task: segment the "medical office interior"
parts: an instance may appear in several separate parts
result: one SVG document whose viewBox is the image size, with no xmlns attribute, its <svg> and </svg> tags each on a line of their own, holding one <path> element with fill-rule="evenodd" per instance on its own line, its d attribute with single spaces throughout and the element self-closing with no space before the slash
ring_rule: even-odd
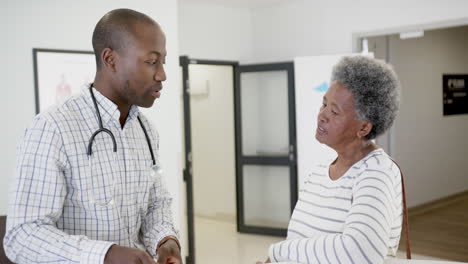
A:
<svg viewBox="0 0 468 264">
<path fill-rule="evenodd" d="M 180 230 L 183 256 L 187 263 L 252 263 L 266 259 L 269 245 L 284 239 L 284 234 L 308 160 L 316 158 L 301 149 L 303 139 L 313 138 L 315 134 L 303 135 L 304 114 L 297 80 L 294 88 L 294 73 L 301 59 L 320 60 L 328 56 L 363 53 L 385 60 L 393 65 L 402 83 L 402 100 L 399 114 L 391 130 L 376 140 L 401 166 L 405 179 L 410 221 L 410 239 L 414 259 L 468 262 L 468 140 L 468 114 L 443 115 L 443 74 L 468 74 L 468 2 L 463 0 L 322 1 L 308 0 L 154 0 L 112 1 L 2 0 L 0 11 L 3 62 L 0 66 L 3 88 L 0 171 L 0 213 L 3 226 L 7 213 L 9 185 L 14 176 L 16 147 L 25 128 L 36 114 L 33 57 L 33 48 L 91 51 L 91 34 L 97 20 L 110 9 L 126 7 L 146 13 L 160 23 L 166 34 L 168 54 L 166 64 L 167 79 L 161 97 L 151 109 L 144 109 L 145 114 L 156 123 L 160 134 L 160 157 L 169 188 L 174 198 L 174 219 Z M 404 258 L 404 239 L 402 235 L 398 257 Z M 307 105 L 307 98 L 301 98 L 307 107 L 319 109 L 319 105 Z"/>
</svg>

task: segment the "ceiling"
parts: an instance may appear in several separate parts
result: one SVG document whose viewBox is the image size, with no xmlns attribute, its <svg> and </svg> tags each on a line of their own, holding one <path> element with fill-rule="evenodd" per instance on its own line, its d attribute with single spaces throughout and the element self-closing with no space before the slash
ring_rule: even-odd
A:
<svg viewBox="0 0 468 264">
<path fill-rule="evenodd" d="M 259 8 L 272 6 L 283 3 L 295 1 L 296 0 L 178 0 L 182 3 L 191 4 L 207 4 L 227 7 L 244 8 Z"/>
</svg>

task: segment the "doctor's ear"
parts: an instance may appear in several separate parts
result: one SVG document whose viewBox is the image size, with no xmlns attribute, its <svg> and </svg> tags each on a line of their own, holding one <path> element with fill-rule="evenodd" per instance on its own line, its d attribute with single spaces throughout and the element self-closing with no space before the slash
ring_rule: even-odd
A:
<svg viewBox="0 0 468 264">
<path fill-rule="evenodd" d="M 367 136 L 371 131 L 373 127 L 372 123 L 368 121 L 364 121 L 364 122 L 361 126 L 360 130 L 357 133 L 358 138 L 363 138 Z"/>
<path fill-rule="evenodd" d="M 116 60 L 115 55 L 116 57 L 115 51 L 110 48 L 105 48 L 101 53 L 101 57 L 102 65 L 103 67 L 108 69 L 113 72 L 117 71 L 116 70 Z"/>
</svg>

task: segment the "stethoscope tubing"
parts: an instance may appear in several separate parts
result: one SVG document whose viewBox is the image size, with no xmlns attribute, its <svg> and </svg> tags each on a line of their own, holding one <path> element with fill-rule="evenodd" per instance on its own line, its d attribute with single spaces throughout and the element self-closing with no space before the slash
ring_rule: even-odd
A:
<svg viewBox="0 0 468 264">
<path fill-rule="evenodd" d="M 90 138 L 88 143 L 87 150 L 87 156 L 91 158 L 92 152 L 92 146 L 95 138 L 98 134 L 102 132 L 106 133 L 111 137 L 113 144 L 113 152 L 117 152 L 117 145 L 115 137 L 112 132 L 108 129 L 103 127 L 102 119 L 100 113 L 94 93 L 92 89 L 92 85 L 90 85 L 89 89 L 96 112 L 97 117 L 98 119 L 99 129 L 94 132 Z M 154 154 L 148 133 L 139 116 L 137 116 L 140 126 L 141 126 L 145 136 L 148 145 L 152 160 L 153 165 L 156 165 Z"/>
</svg>

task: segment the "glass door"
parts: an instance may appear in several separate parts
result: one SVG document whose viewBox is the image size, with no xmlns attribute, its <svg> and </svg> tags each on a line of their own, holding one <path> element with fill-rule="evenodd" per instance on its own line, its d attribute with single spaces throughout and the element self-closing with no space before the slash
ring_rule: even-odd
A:
<svg viewBox="0 0 468 264">
<path fill-rule="evenodd" d="M 291 214 L 297 200 L 296 134 L 295 125 L 294 66 L 292 62 L 288 63 L 260 64 L 240 66 L 236 75 L 238 85 L 236 91 L 236 159 L 237 211 L 237 223 L 239 232 L 285 236 Z"/>
</svg>

